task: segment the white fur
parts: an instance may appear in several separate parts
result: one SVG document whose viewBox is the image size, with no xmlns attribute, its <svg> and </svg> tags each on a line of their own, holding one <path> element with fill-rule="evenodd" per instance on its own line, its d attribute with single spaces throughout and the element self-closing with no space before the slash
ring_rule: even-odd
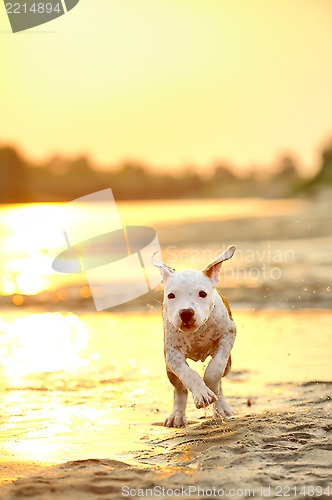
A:
<svg viewBox="0 0 332 500">
<path fill-rule="evenodd" d="M 202 271 L 188 270 L 176 272 L 167 265 L 153 259 L 153 263 L 160 269 L 164 291 L 163 319 L 164 323 L 164 343 L 165 357 L 168 375 L 175 388 L 174 395 L 174 407 L 172 413 L 165 421 L 165 425 L 169 427 L 181 427 L 186 425 L 185 412 L 188 390 L 190 390 L 197 408 L 205 407 L 214 402 L 214 411 L 223 417 L 234 414 L 223 397 L 221 386 L 221 379 L 224 374 L 236 336 L 236 328 L 221 297 L 215 288 L 219 278 L 219 273 L 223 262 L 232 257 L 236 248 L 233 245 Z M 205 361 L 208 356 L 212 357 L 205 371 L 203 379 L 192 369 L 188 366 L 186 359 Z"/>
</svg>

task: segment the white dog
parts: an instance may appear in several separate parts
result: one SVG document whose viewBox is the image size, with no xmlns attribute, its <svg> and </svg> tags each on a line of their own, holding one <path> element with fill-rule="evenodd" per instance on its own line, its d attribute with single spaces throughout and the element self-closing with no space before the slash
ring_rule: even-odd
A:
<svg viewBox="0 0 332 500">
<path fill-rule="evenodd" d="M 176 272 L 168 266 L 154 259 L 151 261 L 160 269 L 164 291 L 163 315 L 164 327 L 164 351 L 168 378 L 174 386 L 174 407 L 172 412 L 165 422 L 165 426 L 172 427 L 182 427 L 187 425 L 185 413 L 188 391 L 190 390 L 197 408 L 205 407 L 213 403 L 215 412 L 223 417 L 233 415 L 233 412 L 223 397 L 221 385 L 221 378 L 227 374 L 231 366 L 231 360 L 230 353 L 234 343 L 236 334 L 236 329 L 228 302 L 215 288 L 219 280 L 219 274 L 223 261 L 230 259 L 235 251 L 235 246 L 231 246 L 221 255 L 201 272 L 193 270 L 187 270 Z M 186 358 L 196 361 L 204 361 L 208 356 L 212 357 L 205 371 L 203 379 L 192 369 L 187 365 Z"/>
</svg>

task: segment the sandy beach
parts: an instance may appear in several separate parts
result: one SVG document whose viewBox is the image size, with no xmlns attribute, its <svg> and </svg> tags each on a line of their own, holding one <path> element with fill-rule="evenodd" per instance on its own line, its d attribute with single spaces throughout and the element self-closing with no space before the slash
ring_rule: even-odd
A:
<svg viewBox="0 0 332 500">
<path fill-rule="evenodd" d="M 235 243 L 238 249 L 237 259 L 230 263 L 219 285 L 231 301 L 238 332 L 233 352 L 233 370 L 224 382 L 225 396 L 237 414 L 227 419 L 213 419 L 211 409 L 197 410 L 190 399 L 188 406 L 188 429 L 168 429 L 162 425 L 172 406 L 172 390 L 165 373 L 162 341 L 161 288 L 136 301 L 102 313 L 95 313 L 91 296 L 82 295 L 80 286 L 45 290 L 35 295 L 3 296 L 0 318 L 0 348 L 2 359 L 0 374 L 1 410 L 0 419 L 0 498 L 11 499 L 97 500 L 140 496 L 205 498 L 222 496 L 235 498 L 287 496 L 293 498 L 329 498 L 332 494 L 331 351 L 331 215 L 329 199 L 317 203 L 297 200 L 283 207 L 284 214 L 262 217 L 251 213 L 244 219 L 238 214 L 222 220 L 215 217 L 207 223 L 199 219 L 168 225 L 161 220 L 156 226 L 166 262 L 177 267 L 203 267 L 222 242 Z M 192 364 L 201 374 L 205 365 Z M 264 264 L 268 274 L 263 276 Z"/>
<path fill-rule="evenodd" d="M 209 489 L 228 491 L 236 489 L 235 498 L 248 498 L 248 489 L 254 491 L 251 496 L 269 496 L 266 487 L 274 494 L 292 488 L 291 497 L 298 498 L 309 497 L 307 487 L 315 488 L 317 498 L 331 483 L 331 423 L 330 312 L 321 310 L 293 312 L 234 310 L 239 327 L 238 341 L 234 349 L 233 370 L 224 385 L 224 391 L 237 415 L 227 419 L 213 419 L 211 410 L 197 410 L 191 400 L 188 407 L 189 426 L 185 429 L 168 429 L 161 426 L 171 407 L 172 391 L 164 373 L 159 313 L 104 314 L 98 318 L 98 333 L 95 316 L 83 313 L 78 319 L 94 334 L 80 354 L 81 366 L 72 381 L 73 373 L 28 376 L 29 385 L 25 387 L 17 380 L 17 388 L 7 392 L 1 421 L 2 439 L 1 498 L 79 499 L 122 498 L 130 490 L 131 497 L 139 496 L 147 488 L 159 497 L 161 487 L 170 490 L 165 496 L 175 496 L 179 488 L 190 488 L 192 499 L 205 497 L 193 489 L 199 487 L 207 490 L 205 496 L 211 496 Z M 124 336 L 115 354 L 112 347 L 116 333 L 111 326 L 122 326 Z M 132 320 L 137 326 L 137 331 L 128 334 Z M 15 403 L 20 405 L 22 415 L 15 416 Z M 122 352 L 129 340 L 130 344 L 123 359 Z M 84 365 L 91 353 L 93 361 Z M 146 327 L 143 339 L 138 334 Z M 195 367 L 202 372 L 203 363 Z M 111 352 L 111 367 L 108 360 Z"/>
<path fill-rule="evenodd" d="M 52 468 L 41 470 L 36 474 L 19 480 L 10 487 L 3 490 L 3 498 L 78 499 L 117 498 L 143 496 L 160 496 L 164 491 L 165 497 L 189 495 L 194 498 L 230 496 L 235 498 L 288 496 L 294 498 L 328 498 L 331 494 L 331 433 L 332 429 L 327 400 L 331 390 L 331 384 L 321 383 L 310 383 L 296 390 L 296 398 L 301 397 L 301 403 L 293 403 L 291 409 L 280 411 L 268 411 L 256 414 L 248 413 L 224 422 L 210 420 L 191 426 L 187 431 L 175 432 L 167 439 L 160 440 L 152 446 L 163 448 L 159 451 L 142 451 L 140 455 L 141 466 L 108 458 L 71 461 Z M 290 401 L 284 400 L 284 405 L 288 407 Z"/>
</svg>

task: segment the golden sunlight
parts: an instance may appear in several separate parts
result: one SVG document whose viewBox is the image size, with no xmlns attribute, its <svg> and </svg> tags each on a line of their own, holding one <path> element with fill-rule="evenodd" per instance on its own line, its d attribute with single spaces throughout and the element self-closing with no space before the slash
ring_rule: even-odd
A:
<svg viewBox="0 0 332 500">
<path fill-rule="evenodd" d="M 55 274 L 50 264 L 50 258 L 55 249 L 63 246 L 64 240 L 60 227 L 59 214 L 60 204 L 31 204 L 11 206 L 8 210 L 5 206 L 1 212 L 2 223 L 0 237 L 3 241 L 2 248 L 2 258 L 0 264 L 0 270 L 2 274 L 0 281 L 0 290 L 2 294 L 7 295 L 19 294 L 28 295 L 34 295 L 49 288 L 51 284 L 51 277 Z"/>
<path fill-rule="evenodd" d="M 78 369 L 88 365 L 90 361 L 82 356 L 82 351 L 87 348 L 90 334 L 85 325 L 76 315 L 69 313 L 63 315 L 59 313 L 46 313 L 42 314 L 33 314 L 24 318 L 18 318 L 11 323 L 0 320 L 0 352 L 2 360 L 2 367 L 5 379 L 12 386 L 20 385 L 21 379 L 30 375 L 43 372 L 57 372 L 61 371 L 74 372 Z"/>
</svg>

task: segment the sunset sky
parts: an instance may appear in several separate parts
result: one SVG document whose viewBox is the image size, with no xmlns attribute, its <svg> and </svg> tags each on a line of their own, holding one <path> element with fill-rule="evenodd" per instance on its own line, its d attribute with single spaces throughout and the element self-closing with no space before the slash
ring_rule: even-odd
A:
<svg viewBox="0 0 332 500">
<path fill-rule="evenodd" d="M 332 0 L 82 0 L 72 11 L 50 23 L 22 33 L 12 34 L 3 4 L 0 10 L 0 72 L 1 78 L 0 111 L 1 115 L 0 144 L 8 143 L 15 144 L 31 159 L 40 160 L 58 152 L 70 155 L 86 153 L 100 166 L 116 165 L 127 158 L 163 170 L 191 165 L 203 170 L 220 161 L 229 162 L 239 169 L 274 165 L 281 153 L 293 153 L 305 171 L 310 172 L 318 165 L 317 155 L 323 143 L 332 136 Z"/>
</svg>

